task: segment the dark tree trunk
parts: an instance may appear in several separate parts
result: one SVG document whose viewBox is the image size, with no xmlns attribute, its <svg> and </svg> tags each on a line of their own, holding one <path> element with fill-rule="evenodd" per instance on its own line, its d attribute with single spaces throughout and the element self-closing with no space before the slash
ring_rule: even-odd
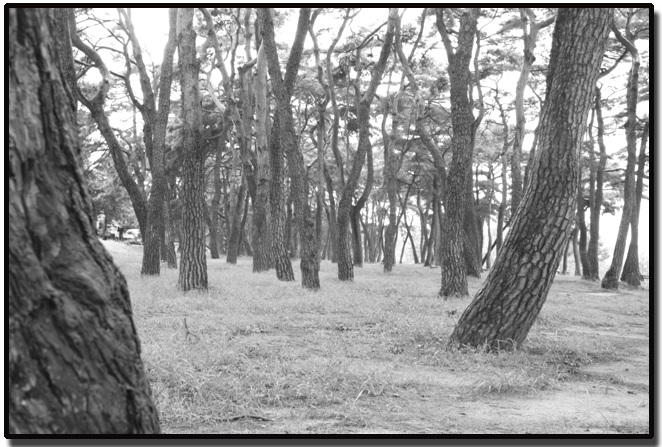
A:
<svg viewBox="0 0 662 447">
<path fill-rule="evenodd" d="M 387 134 L 385 127 L 386 118 L 390 112 L 388 101 L 384 100 L 384 116 L 382 124 L 382 128 L 384 151 L 384 160 L 383 177 L 389 204 L 388 211 L 388 216 L 389 222 L 386 228 L 384 244 L 384 265 L 383 269 L 384 273 L 390 273 L 395 263 L 395 250 L 397 231 L 397 198 L 398 194 L 397 179 L 398 161 L 395 155 L 395 136 L 398 130 L 397 105 L 392 117 L 391 136 Z"/>
<path fill-rule="evenodd" d="M 601 91 L 597 86 L 595 89 L 595 114 L 597 125 L 597 142 L 600 152 L 598 164 L 596 171 L 595 190 L 591 197 L 590 226 L 590 239 L 588 243 L 587 254 L 587 264 L 584 273 L 584 278 L 595 281 L 599 281 L 599 243 L 600 225 L 601 209 L 603 198 L 603 193 L 604 173 L 607 161 L 606 146 L 604 142 L 604 123 L 602 115 L 601 98 Z"/>
<path fill-rule="evenodd" d="M 152 130 L 144 133 L 144 140 L 151 138 L 151 141 L 145 141 L 146 147 L 151 147 L 149 160 L 152 177 L 152 185 L 148 205 L 147 231 L 143 233 L 144 250 L 141 274 L 148 275 L 160 275 L 161 245 L 165 245 L 165 227 L 167 223 L 164 217 L 164 201 L 168 200 L 167 193 L 168 188 L 166 175 L 165 162 L 166 129 L 170 107 L 170 97 L 173 59 L 177 44 L 176 28 L 177 24 L 177 8 L 170 8 L 169 15 L 169 33 L 161 69 L 161 75 L 159 87 L 159 102 L 157 111 L 152 91 L 148 79 L 140 84 L 147 83 L 143 88 L 144 100 L 142 111 L 143 120 L 150 121 L 149 126 Z M 142 62 L 139 46 L 129 18 L 129 23 L 136 59 Z M 144 63 L 141 67 L 141 77 L 147 77 Z"/>
<path fill-rule="evenodd" d="M 286 203 L 284 191 L 285 181 L 284 154 L 275 130 L 280 128 L 278 114 L 274 119 L 273 131 L 271 136 L 270 151 L 270 157 L 272 173 L 272 179 L 270 192 L 272 237 L 273 257 L 277 278 L 282 281 L 295 281 L 292 265 L 288 251 L 289 235 L 285 221 L 286 217 Z"/>
<path fill-rule="evenodd" d="M 473 201 L 473 176 L 471 166 L 468 171 L 466 193 L 465 213 L 463 229 L 464 235 L 464 254 L 466 270 L 466 274 L 473 277 L 480 278 L 481 268 L 481 240 L 480 233 L 477 222 L 477 218 Z"/>
<path fill-rule="evenodd" d="M 308 201 L 308 180 L 302 154 L 298 146 L 290 104 L 291 90 L 289 86 L 295 77 L 300 63 L 301 55 L 310 17 L 310 9 L 302 8 L 300 12 L 296 38 L 290 54 L 285 81 L 282 77 L 275 40 L 275 34 L 272 15 L 268 9 L 259 9 L 258 14 L 260 18 L 260 31 L 268 62 L 268 69 L 276 100 L 276 113 L 279 115 L 277 133 L 280 145 L 287 154 L 290 175 L 299 230 L 301 237 L 301 257 L 302 287 L 316 291 L 320 287 L 319 278 L 319 254 L 313 221 Z"/>
<path fill-rule="evenodd" d="M 512 349 L 521 345 L 544 304 L 570 234 L 572 221 L 575 213 L 578 183 L 579 154 L 586 122 L 612 19 L 612 9 L 576 8 L 560 8 L 557 15 L 550 58 L 546 98 L 539 124 L 540 141 L 531 175 L 531 179 L 501 251 L 483 285 L 458 322 L 450 337 L 450 345 L 467 345 L 477 347 L 485 344 L 498 349 Z"/>
<path fill-rule="evenodd" d="M 363 266 L 363 256 L 361 236 L 361 212 L 365 205 L 372 189 L 374 178 L 374 169 L 372 148 L 370 144 L 366 152 L 367 160 L 367 175 L 365 188 L 361 196 L 355 205 L 351 209 L 352 233 L 353 241 L 354 265 L 361 267 Z"/>
<path fill-rule="evenodd" d="M 57 15 L 53 9 L 21 8 L 7 10 L 6 34 L 8 43 L 9 140 L 7 166 L 8 268 L 6 339 L 6 435 L 101 435 L 106 434 L 133 435 L 159 432 L 159 420 L 140 356 L 140 345 L 134 324 L 129 294 L 124 277 L 95 235 L 92 205 L 81 168 L 78 132 L 70 87 L 66 87 L 66 71 L 57 66 L 63 63 L 53 36 Z"/>
<path fill-rule="evenodd" d="M 234 207 L 234 213 L 232 214 L 230 226 L 230 235 L 228 241 L 228 245 L 226 262 L 232 264 L 236 264 L 239 254 L 241 234 L 241 225 L 243 206 L 246 196 L 247 198 L 246 186 L 247 182 L 244 176 L 242 175 L 240 186 L 237 191 L 236 198 L 236 203 Z"/>
<path fill-rule="evenodd" d="M 581 264 L 579 251 L 578 240 L 578 227 L 575 227 L 572 232 L 571 237 L 571 241 L 573 249 L 573 257 L 574 261 L 575 273 L 574 271 L 575 276 L 581 276 Z"/>
<path fill-rule="evenodd" d="M 328 219 L 329 232 L 331 240 L 331 263 L 337 263 L 337 245 L 338 241 L 337 226 L 337 220 L 336 207 L 333 184 L 330 174 L 325 163 L 325 171 L 326 189 L 329 199 L 329 203 L 328 208 L 329 212 Z"/>
<path fill-rule="evenodd" d="M 182 232 L 179 283 L 181 290 L 186 291 L 193 289 L 207 289 L 208 284 L 206 259 L 205 226 L 203 209 L 204 201 L 204 151 L 202 145 L 202 116 L 199 87 L 199 63 L 197 59 L 195 43 L 196 33 L 193 27 L 194 8 L 180 8 L 178 14 L 178 27 L 179 67 L 181 76 L 183 137 L 182 141 L 183 155 L 181 186 L 182 214 Z"/>
<path fill-rule="evenodd" d="M 630 285 L 635 287 L 641 285 L 641 275 L 639 266 L 638 251 L 638 230 L 640 206 L 643 193 L 643 180 L 645 172 L 646 156 L 645 151 L 647 143 L 649 125 L 646 121 L 644 127 L 638 160 L 637 177 L 635 191 L 635 207 L 631 221 L 631 234 L 630 243 L 627 256 L 622 273 L 621 280 L 626 282 Z"/>
<path fill-rule="evenodd" d="M 441 237 L 441 287 L 438 295 L 443 298 L 468 296 L 468 287 L 464 257 L 465 235 L 463 229 L 466 206 L 466 187 L 468 171 L 470 171 L 473 154 L 473 120 L 472 105 L 469 99 L 469 87 L 471 83 L 471 76 L 469 65 L 472 55 L 473 42 L 476 32 L 479 9 L 473 8 L 462 13 L 457 48 L 453 50 L 444 22 L 444 10 L 437 8 L 437 27 L 442 37 L 449 62 L 449 70 L 451 101 L 451 117 L 453 133 L 451 139 L 452 161 L 446 181 L 444 196 L 444 206 L 445 210 L 444 227 Z"/>
<path fill-rule="evenodd" d="M 269 161 L 269 149 L 267 139 L 268 125 L 267 120 L 269 119 L 267 93 L 267 64 L 263 46 L 261 46 L 258 53 L 257 62 L 257 74 L 255 78 L 256 116 L 256 152 L 257 156 L 256 183 L 256 201 L 253 208 L 253 245 L 254 249 L 253 264 L 253 272 L 267 271 L 274 265 L 271 235 L 268 219 L 269 213 L 269 191 L 271 184 L 271 175 Z"/>
</svg>

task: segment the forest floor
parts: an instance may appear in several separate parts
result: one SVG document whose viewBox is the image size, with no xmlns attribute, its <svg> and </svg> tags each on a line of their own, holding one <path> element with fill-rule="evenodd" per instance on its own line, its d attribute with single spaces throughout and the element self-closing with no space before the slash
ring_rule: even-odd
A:
<svg viewBox="0 0 662 447">
<path fill-rule="evenodd" d="M 162 270 L 161 277 L 149 278 L 140 276 L 142 247 L 107 241 L 103 242 L 127 278 L 144 361 L 164 434 L 527 434 L 647 434 L 650 428 L 649 285 L 636 290 L 622 286 L 618 292 L 601 291 L 600 284 L 558 274 L 540 315 L 522 347 L 514 352 L 451 352 L 444 349 L 452 329 L 471 298 L 444 301 L 436 297 L 440 284 L 440 271 L 416 265 L 396 265 L 392 274 L 384 275 L 380 264 L 355 269 L 354 283 L 340 283 L 335 265 L 323 260 L 320 275 L 322 290 L 312 293 L 301 288 L 298 259 L 294 264 L 297 282 L 278 282 L 273 271 L 253 275 L 251 258 L 242 257 L 236 265 L 208 258 L 209 291 L 183 293 L 177 290 L 178 270 Z M 470 294 L 475 294 L 482 280 L 469 278 Z"/>
</svg>

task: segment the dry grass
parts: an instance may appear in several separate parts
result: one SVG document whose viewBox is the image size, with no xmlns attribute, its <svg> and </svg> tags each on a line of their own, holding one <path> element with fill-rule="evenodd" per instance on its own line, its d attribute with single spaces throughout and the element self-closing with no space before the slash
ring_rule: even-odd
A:
<svg viewBox="0 0 662 447">
<path fill-rule="evenodd" d="M 611 316 L 619 301 L 612 297 L 597 300 L 589 295 L 600 286 L 564 277 L 565 284 L 555 285 L 524 347 L 516 352 L 488 353 L 480 349 L 467 352 L 452 352 L 445 349 L 449 334 L 470 299 L 447 301 L 438 300 L 439 270 L 410 265 L 397 265 L 393 274 L 383 276 L 380 265 L 368 265 L 355 271 L 356 280 L 349 284 L 336 280 L 336 266 L 324 260 L 321 270 L 322 291 L 310 292 L 301 288 L 300 282 L 280 283 L 273 272 L 252 274 L 250 258 L 241 258 L 236 266 L 208 258 L 209 291 L 184 293 L 177 290 L 178 271 L 164 270 L 159 278 L 140 277 L 141 248 L 107 241 L 106 246 L 127 277 L 145 363 L 165 433 L 491 433 L 490 424 L 475 427 L 470 420 L 495 405 L 510 401 L 525 416 L 527 405 L 567 392 L 571 387 L 629 386 L 629 379 L 617 384 L 600 374 L 583 372 L 588 367 L 622 361 L 628 356 L 623 340 L 571 329 L 579 327 L 597 331 L 620 329 L 622 315 Z M 558 432 L 641 433 L 649 424 L 640 417 L 623 419 L 595 411 L 595 418 L 581 419 L 570 425 L 566 419 L 554 426 L 548 419 L 538 425 L 526 417 L 517 426 L 507 415 L 491 414 L 496 423 L 503 415 L 502 427 L 511 432 Z M 639 323 L 646 320 L 646 297 L 635 291 L 628 291 L 630 319 Z M 638 404 L 649 386 L 639 382 Z M 481 280 L 470 279 L 470 293 L 476 292 Z"/>
</svg>

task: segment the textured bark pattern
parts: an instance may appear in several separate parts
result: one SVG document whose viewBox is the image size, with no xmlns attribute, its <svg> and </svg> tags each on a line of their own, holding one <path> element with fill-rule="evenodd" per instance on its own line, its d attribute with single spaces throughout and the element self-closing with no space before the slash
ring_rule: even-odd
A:
<svg viewBox="0 0 662 447">
<path fill-rule="evenodd" d="M 623 37 L 617 29 L 613 27 L 615 33 L 619 40 L 629 51 L 632 58 L 632 63 L 628 79 L 626 99 L 626 108 L 628 119 L 625 125 L 628 154 L 625 174 L 623 200 L 624 204 L 611 264 L 602 281 L 602 288 L 611 289 L 617 289 L 622 268 L 628 231 L 636 207 L 635 188 L 635 172 L 637 160 L 636 139 L 636 111 L 638 99 L 638 86 L 640 63 L 639 54 L 632 40 L 632 42 Z"/>
<path fill-rule="evenodd" d="M 308 180 L 302 154 L 298 146 L 290 104 L 290 90 L 287 86 L 292 83 L 299 66 L 303 44 L 303 39 L 307 33 L 310 10 L 306 8 L 301 9 L 297 29 L 297 37 L 291 51 L 285 80 L 282 79 L 275 40 L 275 34 L 272 15 L 270 11 L 262 9 L 258 12 L 260 17 L 262 40 L 268 61 L 268 68 L 277 104 L 276 112 L 279 118 L 276 122 L 280 129 L 276 129 L 280 147 L 286 152 L 287 157 L 294 203 L 301 239 L 301 257 L 302 287 L 314 290 L 319 289 L 319 253 L 317 247 L 314 224 L 308 202 Z"/>
<path fill-rule="evenodd" d="M 256 146 L 257 162 L 255 178 L 256 184 L 256 198 L 253 210 L 253 272 L 267 271 L 273 266 L 271 236 L 267 218 L 269 214 L 269 189 L 271 184 L 269 160 L 269 150 L 267 140 L 267 121 L 268 117 L 267 100 L 267 62 L 264 53 L 264 46 L 262 45 L 259 50 L 257 60 L 257 74 L 255 78 L 256 117 Z"/>
<path fill-rule="evenodd" d="M 285 182 L 285 176 L 283 152 L 275 132 L 278 127 L 275 122 L 278 118 L 275 118 L 271 141 L 270 150 L 272 174 L 272 180 L 270 192 L 272 236 L 272 245 L 274 265 L 278 279 L 282 281 L 294 281 L 295 279 L 291 262 L 287 248 L 288 239 L 285 235 L 285 196 L 284 192 Z"/>
<path fill-rule="evenodd" d="M 461 317 L 451 336 L 450 344 L 480 346 L 486 343 L 493 348 L 510 349 L 518 346 L 524 341 L 546 298 L 570 234 L 572 220 L 575 212 L 578 181 L 579 154 L 587 116 L 599 70 L 612 16 L 611 9 L 561 8 L 558 13 L 553 38 L 545 102 L 540 119 L 540 142 L 532 170 L 531 181 L 502 248 L 486 280 L 474 299 Z"/>
<path fill-rule="evenodd" d="M 6 435 L 69 434 L 138 434 L 159 432 L 158 418 L 140 356 L 140 345 L 132 318 L 132 309 L 125 280 L 95 235 L 91 200 L 85 184 L 78 156 L 80 151 L 71 94 L 65 89 L 52 33 L 53 9 L 8 9 L 7 18 L 8 47 L 9 119 L 7 173 L 8 203 L 7 267 L 8 271 L 6 362 Z"/>
<path fill-rule="evenodd" d="M 180 8 L 178 14 L 178 32 L 179 62 L 181 78 L 182 103 L 183 159 L 181 187 L 182 215 L 182 231 L 179 285 L 184 292 L 193 289 L 206 289 L 208 285 L 206 257 L 204 210 L 204 152 L 202 146 L 202 122 L 198 75 L 199 71 L 195 43 L 196 33 L 193 27 L 193 8 Z"/>
<path fill-rule="evenodd" d="M 468 91 L 471 79 L 469 65 L 472 55 L 473 42 L 476 31 L 478 10 L 473 8 L 464 12 L 461 18 L 457 49 L 453 52 L 446 34 L 442 13 L 437 9 L 437 25 L 444 41 L 449 61 L 449 70 L 451 102 L 451 117 L 453 133 L 451 139 L 452 161 L 446 180 L 446 186 L 444 196 L 445 217 L 441 239 L 441 287 L 438 295 L 445 298 L 468 296 L 468 287 L 464 257 L 463 228 L 466 205 L 466 186 L 467 174 L 470 169 L 473 155 L 473 136 L 472 127 L 474 118 Z"/>
</svg>

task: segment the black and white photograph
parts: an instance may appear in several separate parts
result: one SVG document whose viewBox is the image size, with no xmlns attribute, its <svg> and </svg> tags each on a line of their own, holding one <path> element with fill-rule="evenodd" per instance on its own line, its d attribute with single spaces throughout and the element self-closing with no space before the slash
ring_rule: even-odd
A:
<svg viewBox="0 0 662 447">
<path fill-rule="evenodd" d="M 113 439 L 286 438 L 380 440 L 486 438 L 653 440 L 653 304 L 649 275 L 654 217 L 650 212 L 651 72 L 651 3 L 618 7 L 487 7 L 407 7 L 250 7 L 250 3 L 225 7 L 94 7 L 5 4 L 5 11 L 5 318 L 5 439 Z"/>
</svg>

